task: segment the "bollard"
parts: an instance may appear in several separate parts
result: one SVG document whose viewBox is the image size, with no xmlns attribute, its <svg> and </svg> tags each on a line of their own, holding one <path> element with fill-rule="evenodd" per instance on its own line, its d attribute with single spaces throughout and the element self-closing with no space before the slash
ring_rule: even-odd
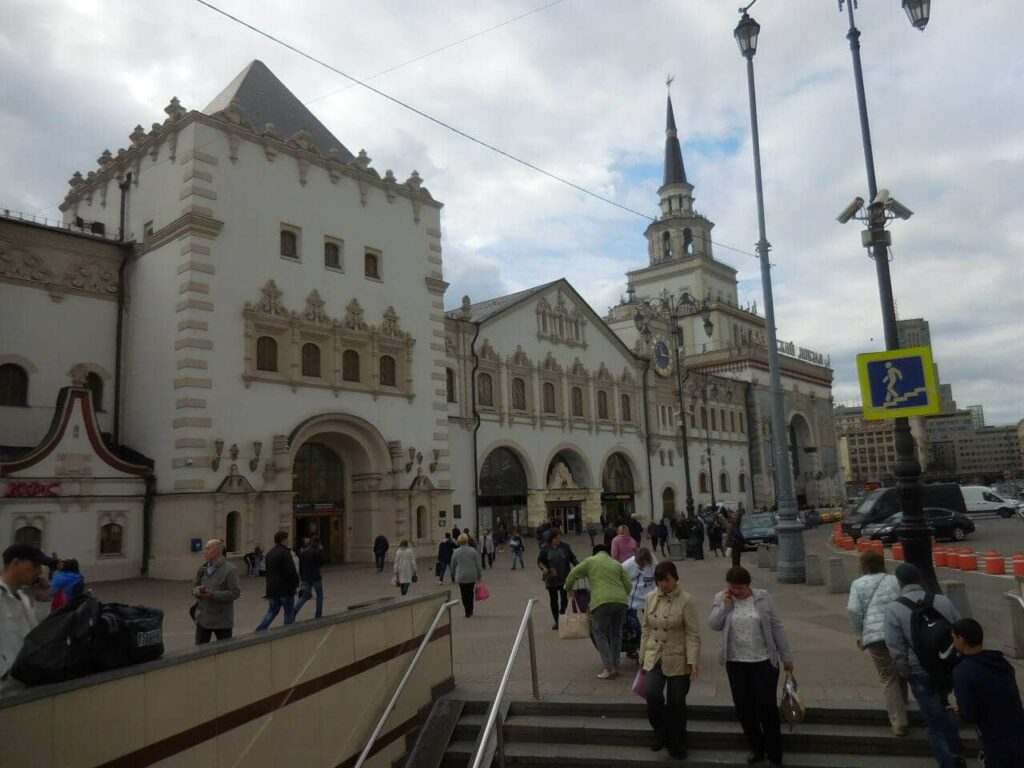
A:
<svg viewBox="0 0 1024 768">
<path fill-rule="evenodd" d="M 1012 567 L 1014 576 L 1020 577 L 1024 577 L 1024 554 L 1019 553 L 1012 556 Z"/>
<path fill-rule="evenodd" d="M 992 575 L 1005 575 L 1006 571 L 1005 564 L 1005 559 L 1001 553 L 994 551 L 989 551 L 985 556 L 985 573 Z"/>
<path fill-rule="evenodd" d="M 894 559 L 898 561 L 904 561 L 904 552 L 902 543 L 896 542 L 892 547 L 892 554 Z"/>
<path fill-rule="evenodd" d="M 805 584 L 814 586 L 823 585 L 825 582 L 821 564 L 820 557 L 816 554 L 807 554 L 805 558 Z"/>
<path fill-rule="evenodd" d="M 756 566 L 759 568 L 767 568 L 769 564 L 768 546 L 765 544 L 757 544 L 757 551 Z"/>
<path fill-rule="evenodd" d="M 771 573 L 775 573 L 778 568 L 778 548 L 774 546 L 768 548 L 768 568 Z"/>
<path fill-rule="evenodd" d="M 959 580 L 939 580 L 939 586 L 943 593 L 956 607 L 962 618 L 970 618 L 972 615 L 969 601 L 964 583 Z"/>
<path fill-rule="evenodd" d="M 943 547 L 937 546 L 933 548 L 933 559 L 935 567 L 948 567 L 947 551 Z"/>
<path fill-rule="evenodd" d="M 960 569 L 963 571 L 976 571 L 978 566 L 977 556 L 975 552 L 966 550 L 961 550 L 960 555 Z"/>
<path fill-rule="evenodd" d="M 960 565 L 960 552 L 956 549 L 951 548 L 946 551 L 946 559 L 947 567 L 955 569 L 959 569 Z"/>
<path fill-rule="evenodd" d="M 849 584 L 845 572 L 843 560 L 837 557 L 828 558 L 828 591 L 832 594 L 841 594 L 849 591 Z"/>
</svg>

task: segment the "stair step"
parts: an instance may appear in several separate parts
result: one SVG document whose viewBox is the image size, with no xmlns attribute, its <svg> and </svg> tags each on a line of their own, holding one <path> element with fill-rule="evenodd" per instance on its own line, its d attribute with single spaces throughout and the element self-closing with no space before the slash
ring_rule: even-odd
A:
<svg viewBox="0 0 1024 768">
<path fill-rule="evenodd" d="M 672 760 L 664 750 L 656 753 L 643 746 L 610 746 L 564 744 L 507 743 L 505 751 L 505 764 L 510 768 L 533 768 L 556 765 L 560 768 L 573 768 L 577 766 L 613 765 L 617 768 L 647 768 L 660 765 L 681 766 L 688 768 L 733 768 L 745 765 L 746 749 L 690 749 L 685 761 Z M 853 755 L 830 753 L 785 753 L 783 762 L 790 768 L 879 768 L 878 755 Z M 470 762 L 474 745 L 472 741 L 455 741 L 450 745 L 443 765 L 447 768 L 460 768 Z M 934 768 L 934 759 L 930 755 L 890 757 L 885 760 L 885 768 Z"/>
</svg>

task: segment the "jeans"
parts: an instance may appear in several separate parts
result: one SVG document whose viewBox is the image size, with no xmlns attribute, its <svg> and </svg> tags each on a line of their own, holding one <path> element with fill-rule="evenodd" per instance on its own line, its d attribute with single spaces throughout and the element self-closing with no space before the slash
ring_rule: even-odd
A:
<svg viewBox="0 0 1024 768">
<path fill-rule="evenodd" d="M 865 650 L 870 654 L 884 688 L 885 694 L 886 708 L 891 726 L 895 728 L 906 728 L 908 724 L 906 709 L 907 691 L 907 682 L 897 673 L 888 649 L 883 640 L 866 646 Z"/>
<path fill-rule="evenodd" d="M 375 560 L 375 564 L 378 572 L 381 572 L 383 570 L 385 562 L 385 552 L 375 552 L 374 554 Z"/>
<path fill-rule="evenodd" d="M 475 594 L 475 583 L 459 583 L 461 597 L 466 617 L 470 617 L 473 615 Z"/>
<path fill-rule="evenodd" d="M 449 568 L 449 562 L 439 562 L 437 566 L 437 574 L 439 583 L 443 582 L 445 575 Z M 454 583 L 454 573 L 452 573 L 452 580 Z"/>
<path fill-rule="evenodd" d="M 272 597 L 268 598 L 268 609 L 266 613 L 255 631 L 263 631 L 267 630 L 283 607 L 284 611 L 284 625 L 289 625 L 294 623 L 294 596 L 290 595 L 285 597 Z"/>
<path fill-rule="evenodd" d="M 954 758 L 963 754 L 963 748 L 959 733 L 959 728 L 955 714 L 947 708 L 948 692 L 942 689 L 937 680 L 929 674 L 913 674 L 910 679 L 910 688 L 926 721 L 928 738 L 934 756 L 941 768 L 954 768 L 958 764 Z"/>
<path fill-rule="evenodd" d="M 605 603 L 594 609 L 591 614 L 592 620 L 592 631 L 594 642 L 599 652 L 604 669 L 611 671 L 618 670 L 622 639 L 622 629 L 627 607 L 623 604 L 613 603 Z"/>
<path fill-rule="evenodd" d="M 214 634 L 218 641 L 232 638 L 232 628 L 214 629 L 209 629 L 196 624 L 195 640 L 195 644 L 200 645 L 208 643 Z"/>
<path fill-rule="evenodd" d="M 512 569 L 515 570 L 517 561 L 519 564 L 520 568 L 525 568 L 522 550 L 512 550 Z"/>
<path fill-rule="evenodd" d="M 315 618 L 322 618 L 323 610 L 323 584 L 322 580 L 318 580 L 310 583 L 304 582 L 300 583 L 300 596 L 294 607 L 294 616 L 296 617 L 303 606 L 308 601 L 315 590 L 316 595 L 315 614 Z"/>
<path fill-rule="evenodd" d="M 726 669 L 736 713 L 751 751 L 757 754 L 766 754 L 770 762 L 782 764 L 781 729 L 777 701 L 779 668 L 773 666 L 769 660 L 757 662 L 726 662 Z"/>
<path fill-rule="evenodd" d="M 658 741 L 672 750 L 686 749 L 686 730 L 687 720 L 686 697 L 689 691 L 691 679 L 689 675 L 664 676 L 660 661 L 653 669 L 645 673 L 645 695 L 648 711 L 648 718 Z"/>
<path fill-rule="evenodd" d="M 550 608 L 554 623 L 557 626 L 559 622 L 559 615 L 566 612 L 568 605 L 568 596 L 563 586 L 556 587 L 548 587 L 550 603 Z"/>
</svg>

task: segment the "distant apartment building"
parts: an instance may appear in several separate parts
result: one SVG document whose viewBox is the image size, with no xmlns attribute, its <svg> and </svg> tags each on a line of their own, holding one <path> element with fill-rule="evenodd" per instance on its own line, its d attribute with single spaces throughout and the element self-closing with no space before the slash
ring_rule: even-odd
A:
<svg viewBox="0 0 1024 768">
<path fill-rule="evenodd" d="M 927 320 L 920 318 L 897 320 L 897 334 L 900 348 L 923 346 L 931 346 L 930 324 Z M 940 379 L 938 365 L 934 364 L 935 377 L 938 383 L 940 406 L 943 414 L 956 412 L 957 406 L 950 384 L 942 384 Z"/>
<path fill-rule="evenodd" d="M 838 443 L 839 463 L 843 470 L 847 486 L 862 487 L 865 483 L 877 482 L 887 485 L 895 482 L 896 453 L 892 420 L 864 420 L 862 407 L 841 406 L 835 409 L 834 421 Z M 924 436 L 919 419 L 911 419 L 911 428 L 914 435 L 918 460 L 925 466 L 927 441 Z"/>
<path fill-rule="evenodd" d="M 985 427 L 985 418 L 983 405 L 977 404 L 979 405 L 969 405 L 965 407 L 966 411 L 971 414 L 973 426 L 974 429 L 981 429 Z"/>
<path fill-rule="evenodd" d="M 977 422 L 976 413 L 970 409 L 948 414 L 944 414 L 925 418 L 925 431 L 928 439 L 930 460 L 927 473 L 936 478 L 947 478 L 968 481 L 993 482 L 1018 476 L 1022 471 L 1021 445 L 1022 431 L 1020 425 L 996 427 L 976 427 Z"/>
</svg>

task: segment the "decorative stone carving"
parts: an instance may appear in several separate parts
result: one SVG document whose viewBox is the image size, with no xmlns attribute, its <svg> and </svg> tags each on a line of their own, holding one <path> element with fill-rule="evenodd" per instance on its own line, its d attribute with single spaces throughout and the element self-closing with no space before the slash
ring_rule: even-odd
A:
<svg viewBox="0 0 1024 768">
<path fill-rule="evenodd" d="M 479 354 L 479 358 L 496 363 L 501 360 L 488 339 L 485 338 L 481 347 Z"/>
<path fill-rule="evenodd" d="M 115 161 L 109 149 L 105 149 L 97 160 L 98 164 L 103 168 L 105 168 Z"/>
<path fill-rule="evenodd" d="M 306 306 L 302 316 L 307 322 L 330 327 L 332 324 L 332 320 L 323 310 L 325 303 L 321 298 L 317 290 L 313 289 L 306 299 Z"/>
<path fill-rule="evenodd" d="M 632 386 L 635 384 L 635 378 L 632 371 L 629 367 L 624 367 L 623 372 L 620 378 L 622 384 Z"/>
<path fill-rule="evenodd" d="M 353 298 L 346 306 L 346 313 L 342 325 L 346 329 L 365 332 L 369 330 L 368 324 L 364 321 L 363 316 L 364 312 L 357 299 Z"/>
<path fill-rule="evenodd" d="M 56 458 L 58 463 L 55 469 L 56 476 L 61 477 L 88 477 L 92 475 L 92 470 L 90 462 L 92 458 L 92 454 L 84 453 L 57 453 Z"/>
<path fill-rule="evenodd" d="M 561 371 L 561 367 L 551 352 L 549 351 L 546 356 L 543 365 L 544 370 L 557 372 Z"/>
<path fill-rule="evenodd" d="M 576 357 L 570 371 L 571 375 L 582 378 L 588 377 L 588 372 L 579 357 Z"/>
<path fill-rule="evenodd" d="M 578 487 L 567 465 L 563 462 L 559 461 L 553 467 L 548 479 L 548 488 L 563 489 L 574 489 Z"/>
<path fill-rule="evenodd" d="M 514 365 L 528 368 L 532 368 L 532 363 L 524 351 L 521 345 L 517 345 L 515 353 L 509 358 L 509 362 Z"/>
<path fill-rule="evenodd" d="M 54 273 L 45 266 L 43 260 L 28 250 L 0 241 L 0 276 L 10 277 L 25 280 L 50 283 L 54 281 Z"/>
<path fill-rule="evenodd" d="M 175 95 L 164 109 L 164 111 L 168 116 L 168 121 L 175 122 L 179 120 L 187 114 L 187 110 L 182 106 L 178 98 Z"/>
<path fill-rule="evenodd" d="M 383 322 L 379 330 L 380 334 L 387 337 L 405 341 L 410 336 L 406 332 L 402 331 L 399 324 L 399 318 L 393 306 L 389 305 L 383 314 Z"/>
<path fill-rule="evenodd" d="M 61 283 L 85 291 L 110 294 L 116 294 L 118 289 L 116 271 L 110 266 L 96 260 L 84 259 L 72 265 L 62 278 Z"/>
<path fill-rule="evenodd" d="M 468 295 L 462 296 L 460 312 L 462 319 L 469 319 L 472 315 L 472 303 Z"/>
<path fill-rule="evenodd" d="M 445 335 L 445 342 L 446 354 L 456 354 L 457 350 L 455 339 L 449 335 Z"/>
<path fill-rule="evenodd" d="M 72 386 L 82 388 L 86 387 L 87 377 L 90 371 L 88 367 L 83 364 L 75 364 L 68 372 L 72 382 Z"/>
<path fill-rule="evenodd" d="M 283 306 L 280 300 L 282 293 L 273 279 L 270 279 L 261 290 L 261 299 L 255 304 L 246 302 L 245 308 L 249 311 L 256 312 L 271 316 L 288 318 L 290 315 L 289 311 Z"/>
<path fill-rule="evenodd" d="M 601 362 L 597 373 L 596 378 L 601 381 L 611 382 L 613 379 L 604 362 Z"/>
<path fill-rule="evenodd" d="M 213 117 L 250 130 L 252 129 L 252 125 L 246 118 L 241 103 L 235 99 L 232 99 L 226 108 L 214 114 Z"/>
<path fill-rule="evenodd" d="M 139 147 L 145 142 L 147 135 L 145 131 L 141 125 L 137 125 L 129 137 L 129 138 L 132 143 L 133 147 Z"/>
<path fill-rule="evenodd" d="M 300 128 L 287 140 L 289 145 L 302 151 L 320 155 L 319 151 L 313 142 L 312 135 L 304 128 Z"/>
</svg>

